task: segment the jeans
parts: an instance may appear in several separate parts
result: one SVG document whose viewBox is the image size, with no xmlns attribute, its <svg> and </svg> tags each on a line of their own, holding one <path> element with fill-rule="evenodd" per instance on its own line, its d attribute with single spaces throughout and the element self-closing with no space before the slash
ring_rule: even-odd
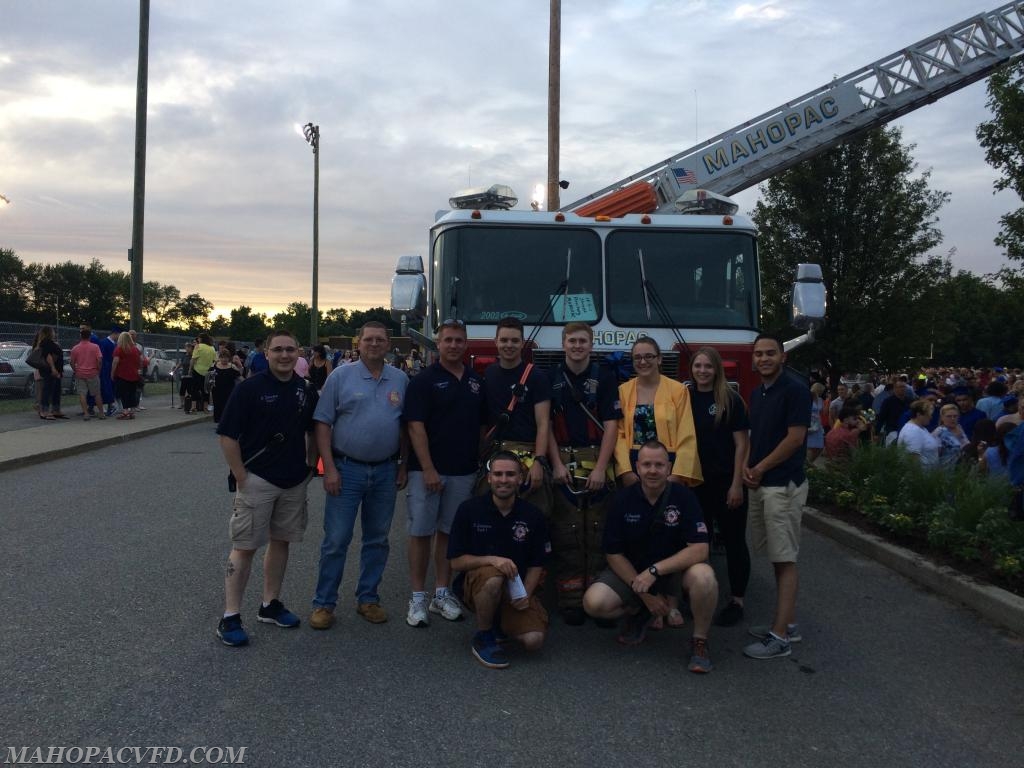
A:
<svg viewBox="0 0 1024 768">
<path fill-rule="evenodd" d="M 371 466 L 344 459 L 334 459 L 341 478 L 341 490 L 338 496 L 326 495 L 324 514 L 324 537 L 321 549 L 317 586 L 312 606 L 332 608 L 336 606 L 340 586 L 344 572 L 348 548 L 352 539 L 358 512 L 362 531 L 359 578 L 355 593 L 358 603 L 379 603 L 378 588 L 382 578 L 389 552 L 388 538 L 396 500 L 396 465 L 393 461 Z"/>
</svg>

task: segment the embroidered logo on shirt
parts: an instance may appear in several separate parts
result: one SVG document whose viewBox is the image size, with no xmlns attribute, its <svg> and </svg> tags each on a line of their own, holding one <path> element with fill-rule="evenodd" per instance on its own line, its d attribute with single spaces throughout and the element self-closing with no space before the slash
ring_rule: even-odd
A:
<svg viewBox="0 0 1024 768">
<path fill-rule="evenodd" d="M 697 532 L 700 533 L 707 534 L 708 532 L 707 528 L 704 522 L 698 522 L 696 528 Z"/>
<path fill-rule="evenodd" d="M 678 509 L 675 505 L 668 505 L 664 511 L 664 521 L 666 526 L 677 526 L 680 518 L 680 513 Z"/>
<path fill-rule="evenodd" d="M 391 405 L 398 407 L 401 405 L 401 394 L 397 390 L 393 390 L 389 392 L 388 399 Z"/>
<path fill-rule="evenodd" d="M 468 385 L 471 393 L 475 395 L 479 394 L 480 390 L 480 382 L 474 379 L 469 381 Z"/>
<path fill-rule="evenodd" d="M 526 523 L 517 521 L 512 527 L 512 533 L 514 541 L 521 543 L 525 541 L 529 532 L 529 529 Z"/>
<path fill-rule="evenodd" d="M 708 414 L 714 417 L 717 413 L 717 404 L 713 402 L 708 406 Z"/>
</svg>

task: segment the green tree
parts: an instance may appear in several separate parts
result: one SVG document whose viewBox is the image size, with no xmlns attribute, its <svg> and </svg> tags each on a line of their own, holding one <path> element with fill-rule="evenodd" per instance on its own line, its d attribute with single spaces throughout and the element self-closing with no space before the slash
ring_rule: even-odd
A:
<svg viewBox="0 0 1024 768">
<path fill-rule="evenodd" d="M 989 78 L 987 107 L 992 111 L 993 119 L 979 124 L 976 134 L 980 145 L 984 148 L 987 162 L 1003 174 L 994 184 L 996 190 L 1012 189 L 1020 198 L 1024 198 L 1024 93 L 1024 59 L 1019 59 L 996 72 Z M 1024 262 L 1024 206 L 1001 217 L 1001 231 L 995 239 L 996 244 L 1006 249 L 1006 257 L 1014 261 Z"/>
<path fill-rule="evenodd" d="M 383 307 L 375 307 L 367 310 L 358 310 L 350 312 L 350 319 L 349 323 L 353 334 L 363 325 L 367 322 L 372 321 L 378 321 L 383 323 L 389 330 L 390 335 L 394 336 L 400 334 L 400 323 L 393 320 L 389 310 Z"/>
<path fill-rule="evenodd" d="M 13 322 L 25 322 L 30 320 L 29 313 L 29 297 L 32 290 L 27 267 L 12 249 L 0 248 L 0 275 L 4 276 L 0 283 L 0 317 Z"/>
<path fill-rule="evenodd" d="M 193 293 L 187 295 L 178 302 L 176 309 L 178 316 L 178 326 L 191 333 L 208 330 L 210 322 L 209 316 L 213 309 L 213 304 L 202 298 L 199 294 Z"/>
<path fill-rule="evenodd" d="M 108 271 L 97 259 L 93 259 L 86 271 L 86 286 L 83 298 L 88 310 L 89 318 L 88 322 L 95 328 L 104 329 L 116 322 L 123 323 L 129 315 L 129 274 L 124 271 Z"/>
<path fill-rule="evenodd" d="M 229 331 L 232 339 L 241 340 L 251 342 L 258 338 L 264 338 L 269 331 L 267 316 L 263 313 L 253 314 L 251 307 L 244 305 L 230 311 L 230 318 Z"/>
<path fill-rule="evenodd" d="M 282 311 L 274 315 L 271 322 L 273 329 L 283 329 L 291 332 L 303 343 L 308 339 L 311 325 L 311 310 L 309 305 L 303 302 L 292 302 Z"/>
<path fill-rule="evenodd" d="M 874 129 L 771 178 L 761 189 L 761 197 L 752 216 L 761 233 L 760 249 L 761 279 L 764 296 L 764 328 L 783 332 L 788 321 L 790 286 L 797 263 L 813 261 L 822 265 L 828 305 L 828 319 L 811 354 L 831 361 L 840 368 L 853 369 L 863 366 L 885 348 L 888 357 L 910 357 L 928 354 L 927 342 L 919 333 L 925 322 L 909 310 L 929 285 L 941 280 L 949 265 L 943 259 L 925 255 L 943 239 L 936 225 L 936 214 L 949 194 L 928 188 L 929 172 L 914 178 L 915 164 L 898 128 Z"/>
</svg>

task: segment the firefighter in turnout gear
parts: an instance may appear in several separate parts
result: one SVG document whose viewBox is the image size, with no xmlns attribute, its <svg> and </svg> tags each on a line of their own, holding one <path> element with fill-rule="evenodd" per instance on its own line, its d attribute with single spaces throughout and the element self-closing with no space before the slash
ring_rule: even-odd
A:
<svg viewBox="0 0 1024 768">
<path fill-rule="evenodd" d="M 582 594 L 606 565 L 601 548 L 605 507 L 614 489 L 614 473 L 611 468 L 617 433 L 617 422 L 622 416 L 618 400 L 618 383 L 613 372 L 592 360 L 593 332 L 588 324 L 573 321 L 563 328 L 562 339 L 565 361 L 549 371 L 552 391 L 552 430 L 554 439 L 549 442 L 549 457 L 555 486 L 552 513 L 549 523 L 553 554 L 550 563 L 557 588 L 559 612 L 568 625 L 582 625 L 586 617 L 582 604 Z"/>
</svg>

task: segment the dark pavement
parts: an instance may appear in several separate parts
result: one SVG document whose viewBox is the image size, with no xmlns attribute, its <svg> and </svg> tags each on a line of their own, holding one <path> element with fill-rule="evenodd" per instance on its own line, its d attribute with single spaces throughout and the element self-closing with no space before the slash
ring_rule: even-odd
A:
<svg viewBox="0 0 1024 768">
<path fill-rule="evenodd" d="M 430 628 L 413 630 L 404 623 L 407 593 L 404 504 L 398 505 L 382 599 L 393 620 L 376 627 L 355 615 L 352 594 L 358 550 L 351 550 L 335 629 L 316 633 L 305 625 L 316 574 L 323 496 L 318 479 L 311 486 L 307 541 L 294 548 L 283 598 L 305 621 L 292 632 L 255 622 L 261 570 L 255 567 L 242 616 L 253 640 L 248 648 L 226 649 L 213 634 L 222 606 L 230 496 L 212 425 L 207 422 L 1 473 L 0 562 L 4 597 L 0 654 L 6 704 L 0 709 L 0 765 L 11 747 L 86 746 L 180 746 L 246 747 L 244 764 L 254 766 L 679 766 L 1021 766 L 1024 745 L 1024 641 L 827 539 L 805 530 L 801 569 L 800 620 L 804 638 L 789 659 L 756 662 L 742 657 L 746 624 L 711 634 L 712 674 L 700 677 L 686 672 L 688 628 L 654 633 L 636 650 L 619 647 L 613 630 L 567 627 L 554 618 L 546 649 L 533 658 L 514 653 L 508 671 L 484 670 L 470 656 L 471 620 L 453 624 L 433 615 Z M 748 598 L 748 623 L 764 623 L 771 614 L 773 592 L 768 563 L 756 557 Z M 713 563 L 724 581 L 724 562 Z"/>
</svg>

